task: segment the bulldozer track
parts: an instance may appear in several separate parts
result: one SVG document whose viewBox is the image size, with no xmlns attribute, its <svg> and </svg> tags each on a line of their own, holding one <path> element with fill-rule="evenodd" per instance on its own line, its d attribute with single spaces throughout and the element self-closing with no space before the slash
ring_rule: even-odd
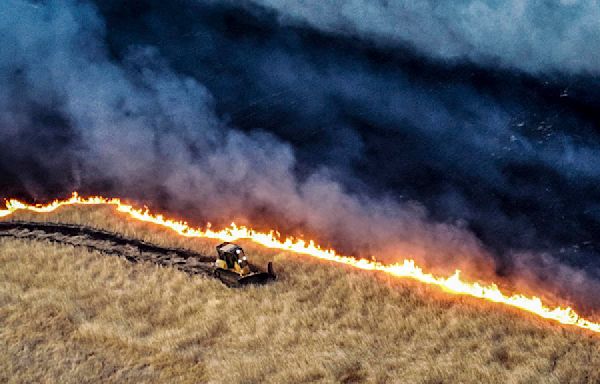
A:
<svg viewBox="0 0 600 384">
<path fill-rule="evenodd" d="M 105 254 L 121 257 L 132 263 L 149 262 L 162 266 L 171 267 L 182 271 L 190 275 L 201 275 L 216 278 L 229 287 L 237 287 L 237 282 L 214 276 L 213 272 L 215 256 L 206 256 L 188 249 L 163 247 L 140 240 L 125 237 L 119 234 L 90 227 L 68 224 L 13 221 L 6 222 L 0 222 L 0 238 L 4 237 L 56 243 L 78 247 L 82 247 Z"/>
</svg>

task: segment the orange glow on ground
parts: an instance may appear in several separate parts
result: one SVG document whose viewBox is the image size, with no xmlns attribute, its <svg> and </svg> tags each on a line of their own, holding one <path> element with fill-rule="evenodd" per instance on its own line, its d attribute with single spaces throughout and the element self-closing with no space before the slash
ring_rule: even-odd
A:
<svg viewBox="0 0 600 384">
<path fill-rule="evenodd" d="M 309 256 L 337 263 L 351 266 L 358 269 L 383 272 L 396 277 L 413 279 L 425 284 L 437 286 L 447 293 L 465 295 L 521 309 L 543 318 L 589 330 L 600 334 L 600 324 L 581 317 L 571 307 L 550 307 L 544 304 L 539 297 L 518 294 L 510 295 L 505 294 L 493 283 L 486 285 L 462 280 L 458 270 L 450 277 L 435 276 L 426 272 L 413 261 L 409 259 L 393 264 L 384 264 L 380 262 L 341 255 L 330 249 L 323 249 L 312 241 L 293 238 L 282 239 L 275 231 L 264 233 L 242 226 L 238 227 L 233 222 L 230 227 L 217 231 L 211 229 L 209 225 L 204 229 L 190 227 L 187 223 L 166 218 L 162 215 L 154 215 L 147 209 L 140 209 L 121 202 L 119 198 L 106 198 L 97 196 L 84 198 L 75 193 L 68 199 L 55 201 L 45 205 L 31 205 L 12 199 L 6 201 L 6 209 L 0 210 L 0 218 L 9 216 L 20 209 L 40 213 L 47 213 L 68 205 L 109 205 L 136 220 L 155 224 L 172 230 L 181 236 L 216 239 L 224 241 L 234 241 L 240 239 L 246 239 L 266 247 Z"/>
</svg>

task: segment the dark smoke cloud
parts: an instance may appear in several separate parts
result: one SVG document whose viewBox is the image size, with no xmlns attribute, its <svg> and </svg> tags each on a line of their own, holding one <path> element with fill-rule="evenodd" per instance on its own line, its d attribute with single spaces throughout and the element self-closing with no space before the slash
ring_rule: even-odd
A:
<svg viewBox="0 0 600 384">
<path fill-rule="evenodd" d="M 427 224 L 422 209 L 346 193 L 344 188 L 327 174 L 326 168 L 310 173 L 300 182 L 294 175 L 295 157 L 290 147 L 264 131 L 244 133 L 227 126 L 215 116 L 209 91 L 191 77 L 180 76 L 170 71 L 151 47 L 131 47 L 119 63 L 111 61 L 103 44 L 105 33 L 102 21 L 91 5 L 67 1 L 59 1 L 36 6 L 23 2 L 13 2 L 6 8 L 4 33 L 12 51 L 3 55 L 3 73 L 19 73 L 23 80 L 16 85 L 10 76 L 6 76 L 7 88 L 16 86 L 30 94 L 17 97 L 26 121 L 18 122 L 17 116 L 7 113 L 2 126 L 12 126 L 11 130 L 2 130 L 2 142 L 28 153 L 39 152 L 42 165 L 51 175 L 70 173 L 73 188 L 106 180 L 125 194 L 153 199 L 158 191 L 167 195 L 173 206 L 191 206 L 204 216 L 216 219 L 247 218 L 265 211 L 283 223 L 291 223 L 325 234 L 324 238 L 342 238 L 354 242 L 355 247 L 364 248 L 403 233 L 401 241 L 423 252 L 425 238 L 436 238 L 456 254 L 476 255 L 481 253 L 477 241 L 467 233 L 451 226 Z M 51 127 L 39 126 L 36 105 L 59 116 L 72 142 L 54 144 L 43 137 L 31 137 L 30 133 L 42 130 L 53 131 Z M 14 110 L 12 99 L 6 97 L 5 110 Z M 32 181 L 25 171 L 25 184 Z M 27 26 L 26 31 L 18 31 L 21 25 Z M 60 153 L 61 157 L 53 160 L 54 153 Z"/>
<path fill-rule="evenodd" d="M 249 0 L 252 2 L 276 11 L 283 23 L 304 24 L 332 33 L 353 35 L 374 40 L 383 44 L 408 44 L 426 55 L 448 60 L 469 60 L 486 65 L 511 67 L 530 72 L 559 71 L 599 73 L 600 69 L 600 41 L 596 38 L 600 33 L 600 8 L 595 0 L 529 1 L 514 0 L 500 2 L 492 0 L 477 0 L 442 2 L 434 0 L 420 1 L 352 0 Z"/>
<path fill-rule="evenodd" d="M 279 228 L 292 233 L 304 233 L 348 252 L 391 260 L 403 256 L 415 257 L 426 266 L 443 270 L 457 267 L 487 279 L 496 273 L 524 288 L 540 285 L 579 304 L 600 305 L 597 252 L 594 234 L 598 227 L 598 142 L 594 93 L 586 87 L 598 79 L 567 76 L 546 80 L 473 66 L 452 67 L 399 48 L 380 48 L 308 28 L 281 26 L 273 14 L 247 4 L 243 9 L 230 3 L 186 1 L 88 2 L 70 0 L 39 2 L 11 0 L 1 6 L 0 31 L 5 41 L 0 47 L 0 181 L 3 194 L 25 194 L 41 199 L 76 190 L 128 196 L 200 221 L 209 220 L 223 225 L 232 220 Z M 550 67 L 578 73 L 582 68 L 563 68 L 557 60 Z M 569 97 L 558 96 L 569 85 Z"/>
</svg>

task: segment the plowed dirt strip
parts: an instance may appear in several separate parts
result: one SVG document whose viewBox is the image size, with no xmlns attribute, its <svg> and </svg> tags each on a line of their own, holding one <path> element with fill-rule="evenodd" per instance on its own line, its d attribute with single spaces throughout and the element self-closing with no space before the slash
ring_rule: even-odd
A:
<svg viewBox="0 0 600 384">
<path fill-rule="evenodd" d="M 7 237 L 37 241 L 45 241 L 79 247 L 83 247 L 106 254 L 121 257 L 133 263 L 144 262 L 150 262 L 163 266 L 173 267 L 191 275 L 201 275 L 214 277 L 212 272 L 213 270 L 214 256 L 202 255 L 193 251 L 179 248 L 169 248 L 159 246 L 135 239 L 126 238 L 118 234 L 83 226 L 64 224 L 29 222 L 20 222 L 0 222 L 0 237 Z M 220 279 L 224 284 L 231 287 L 238 286 L 234 282 L 224 279 Z"/>
</svg>

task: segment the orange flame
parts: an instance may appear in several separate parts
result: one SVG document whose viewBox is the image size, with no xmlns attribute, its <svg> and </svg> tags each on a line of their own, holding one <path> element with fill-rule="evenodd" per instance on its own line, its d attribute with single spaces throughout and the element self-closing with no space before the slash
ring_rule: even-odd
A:
<svg viewBox="0 0 600 384">
<path fill-rule="evenodd" d="M 5 210 L 0 210 L 0 217 L 6 217 L 19 210 L 25 210 L 40 213 L 47 213 L 68 205 L 114 205 L 117 211 L 124 213 L 137 220 L 151 223 L 171 229 L 182 236 L 217 239 L 224 241 L 233 241 L 239 239 L 247 239 L 268 248 L 312 256 L 321 259 L 354 267 L 359 269 L 383 272 L 396 277 L 413 279 L 429 285 L 434 285 L 451 294 L 466 295 L 518 308 L 550 320 L 600 333 L 600 324 L 581 317 L 571 307 L 547 307 L 539 297 L 530 297 L 520 294 L 508 295 L 502 292 L 496 284 L 482 285 L 476 282 L 463 281 L 458 270 L 450 277 L 435 276 L 426 272 L 411 259 L 392 264 L 385 264 L 373 260 L 359 259 L 349 256 L 338 255 L 333 249 L 324 249 L 312 241 L 307 241 L 290 237 L 282 240 L 277 232 L 262 233 L 244 226 L 237 227 L 233 222 L 230 227 L 219 231 L 212 230 L 209 223 L 206 230 L 190 227 L 186 222 L 171 220 L 161 215 L 153 214 L 147 209 L 140 209 L 124 203 L 118 198 L 106 198 L 98 196 L 83 198 L 74 192 L 70 199 L 57 200 L 45 205 L 30 205 L 14 199 L 7 200 Z"/>
</svg>

